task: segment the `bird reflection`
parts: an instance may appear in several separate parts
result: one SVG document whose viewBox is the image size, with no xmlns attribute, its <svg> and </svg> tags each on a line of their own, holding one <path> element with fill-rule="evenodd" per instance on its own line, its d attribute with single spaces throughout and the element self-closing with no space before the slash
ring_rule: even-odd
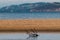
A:
<svg viewBox="0 0 60 40">
<path fill-rule="evenodd" d="M 37 40 L 37 37 L 28 37 L 27 40 Z"/>
</svg>

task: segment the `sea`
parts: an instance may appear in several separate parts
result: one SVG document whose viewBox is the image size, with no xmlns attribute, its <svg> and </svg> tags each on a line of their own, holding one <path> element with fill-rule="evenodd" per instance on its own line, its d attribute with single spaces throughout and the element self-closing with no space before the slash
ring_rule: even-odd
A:
<svg viewBox="0 0 60 40">
<path fill-rule="evenodd" d="M 60 13 L 56 13 L 52 12 L 50 13 L 0 13 L 0 19 L 59 19 L 60 17 Z"/>
<path fill-rule="evenodd" d="M 53 32 L 55 33 L 50 32 L 52 33 L 48 32 L 50 33 L 45 32 L 41 33 L 40 31 L 38 34 L 40 36 L 36 37 L 29 37 L 29 34 L 16 32 L 14 33 L 1 33 L 0 31 L 0 40 L 60 40 L 60 33 L 59 32 L 57 33 Z M 2 20 L 9 19 L 60 19 L 60 13 L 58 12 L 59 13 L 55 12 L 50 12 L 48 13 L 0 13 L 0 19 L 4 19 Z"/>
</svg>

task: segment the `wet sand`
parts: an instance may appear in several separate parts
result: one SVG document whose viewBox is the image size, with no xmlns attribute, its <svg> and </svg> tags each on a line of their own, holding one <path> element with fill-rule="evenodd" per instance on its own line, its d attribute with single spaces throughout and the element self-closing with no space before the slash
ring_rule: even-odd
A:
<svg viewBox="0 0 60 40">
<path fill-rule="evenodd" d="M 23 19 L 25 20 L 21 19 L 16 19 L 18 20 L 0 20 L 0 32 L 5 31 L 9 31 L 7 32 L 11 31 L 16 32 L 14 31 L 19 32 L 23 32 L 27 31 L 25 32 L 32 31 L 38 31 L 43 32 L 41 31 L 46 31 L 51 32 L 49 31 L 54 32 L 52 31 L 56 32 L 60 32 L 60 19 Z"/>
</svg>

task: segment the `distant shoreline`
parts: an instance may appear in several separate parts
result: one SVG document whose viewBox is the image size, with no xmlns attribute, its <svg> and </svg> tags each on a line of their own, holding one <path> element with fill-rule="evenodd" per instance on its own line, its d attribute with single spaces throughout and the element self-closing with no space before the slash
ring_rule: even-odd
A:
<svg viewBox="0 0 60 40">
<path fill-rule="evenodd" d="M 0 12 L 1 13 L 60 13 L 60 11 L 55 12 L 57 11 L 54 11 L 50 12 Z"/>
<path fill-rule="evenodd" d="M 17 4 L 19 5 L 15 4 L 15 5 L 12 4 L 8 6 L 1 7 L 0 9 L 0 13 L 28 13 L 33 12 L 31 13 L 35 12 L 33 13 L 38 12 L 60 12 L 60 2 L 51 2 L 53 3 L 47 2 L 37 2 L 33 3 L 29 3 Z"/>
</svg>

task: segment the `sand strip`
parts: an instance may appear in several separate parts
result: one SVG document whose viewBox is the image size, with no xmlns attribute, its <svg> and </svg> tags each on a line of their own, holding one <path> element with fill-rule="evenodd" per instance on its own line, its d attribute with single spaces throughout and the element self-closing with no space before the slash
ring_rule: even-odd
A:
<svg viewBox="0 0 60 40">
<path fill-rule="evenodd" d="M 19 19 L 17 20 L 0 20 L 0 31 L 33 31 L 31 30 L 40 31 L 60 31 L 60 19 L 29 19 L 21 20 L 23 19 Z"/>
</svg>

